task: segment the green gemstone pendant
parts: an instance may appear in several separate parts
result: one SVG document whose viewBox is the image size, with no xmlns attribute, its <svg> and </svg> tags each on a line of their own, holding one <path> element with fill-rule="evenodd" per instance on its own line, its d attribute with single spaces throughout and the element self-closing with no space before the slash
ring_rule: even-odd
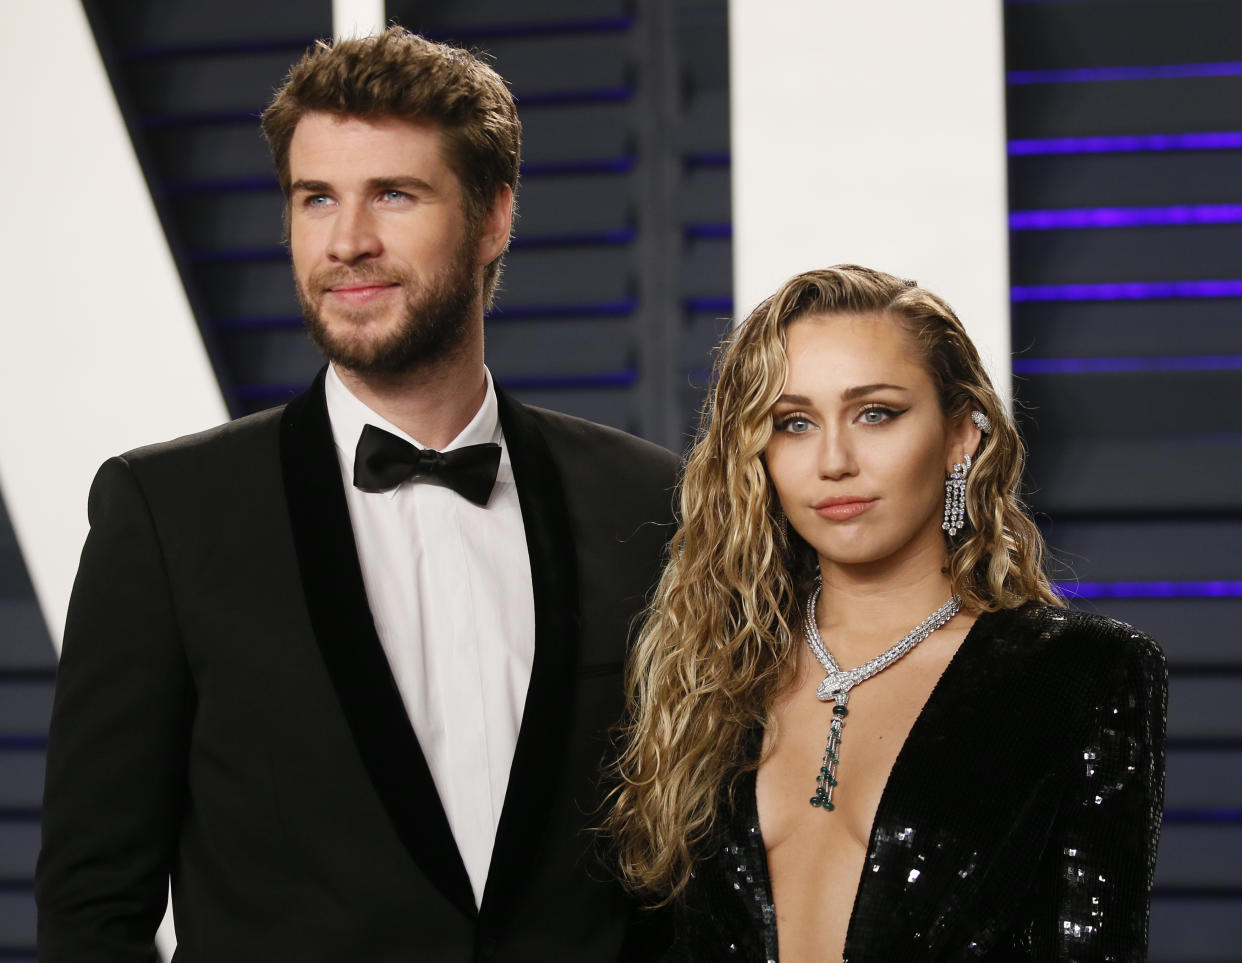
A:
<svg viewBox="0 0 1242 963">
<path fill-rule="evenodd" d="M 828 813 L 836 808 L 832 800 L 833 792 L 838 783 L 836 775 L 839 758 L 839 750 L 844 719 L 848 712 L 846 705 L 848 698 L 848 692 L 834 692 L 834 698 L 837 703 L 833 708 L 833 714 L 823 757 L 817 778 L 815 795 L 810 799 L 810 804 Z"/>
</svg>

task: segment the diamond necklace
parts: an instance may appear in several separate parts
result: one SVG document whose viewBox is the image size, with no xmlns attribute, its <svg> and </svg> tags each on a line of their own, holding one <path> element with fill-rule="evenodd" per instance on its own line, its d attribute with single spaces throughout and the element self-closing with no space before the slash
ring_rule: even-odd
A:
<svg viewBox="0 0 1242 963">
<path fill-rule="evenodd" d="M 812 806 L 828 811 L 834 810 L 833 795 L 838 782 L 836 778 L 841 738 L 850 690 L 894 663 L 955 616 L 961 607 L 960 597 L 954 595 L 908 634 L 874 659 L 853 669 L 842 670 L 822 641 L 817 626 L 816 607 L 822 588 L 821 576 L 807 602 L 804 623 L 804 632 L 808 646 L 828 675 L 817 687 L 817 698 L 824 702 L 835 701 L 825 751 L 817 778 L 815 795 L 809 800 Z"/>
</svg>

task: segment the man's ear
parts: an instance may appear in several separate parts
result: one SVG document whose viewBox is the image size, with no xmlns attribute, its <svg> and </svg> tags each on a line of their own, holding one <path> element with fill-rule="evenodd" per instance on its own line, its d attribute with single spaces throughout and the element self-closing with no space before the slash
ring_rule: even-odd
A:
<svg viewBox="0 0 1242 963">
<path fill-rule="evenodd" d="M 478 242 L 478 263 L 482 266 L 488 265 L 502 253 L 510 239 L 514 202 L 514 194 L 510 185 L 504 184 L 497 191 L 482 221 Z"/>
</svg>

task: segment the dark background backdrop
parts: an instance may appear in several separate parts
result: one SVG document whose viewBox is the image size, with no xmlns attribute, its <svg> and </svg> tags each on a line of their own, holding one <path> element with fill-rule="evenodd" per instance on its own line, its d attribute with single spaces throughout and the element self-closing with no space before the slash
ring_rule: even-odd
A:
<svg viewBox="0 0 1242 963">
<path fill-rule="evenodd" d="M 1237 961 L 1242 953 L 1242 559 L 1242 140 L 1242 5 L 1232 0 L 1031 0 L 1005 3 L 1015 390 L 1021 423 L 1031 448 L 1030 499 L 1056 552 L 1055 573 L 1079 604 L 1131 621 L 1162 640 L 1172 662 L 1168 794 L 1152 921 L 1152 961 Z M 714 345 L 732 317 L 726 0 L 389 0 L 389 17 L 429 35 L 489 51 L 516 93 L 526 133 L 520 220 L 498 303 L 488 323 L 488 363 L 499 382 L 522 399 L 613 424 L 681 451 L 694 429 Z M 280 230 L 281 199 L 255 119 L 292 60 L 332 26 L 329 0 L 87 0 L 86 7 L 230 409 L 237 415 L 280 402 L 307 383 L 322 361 L 302 333 Z M 0 959 L 34 960 L 33 863 L 54 658 L 12 532 L 0 508 Z"/>
</svg>

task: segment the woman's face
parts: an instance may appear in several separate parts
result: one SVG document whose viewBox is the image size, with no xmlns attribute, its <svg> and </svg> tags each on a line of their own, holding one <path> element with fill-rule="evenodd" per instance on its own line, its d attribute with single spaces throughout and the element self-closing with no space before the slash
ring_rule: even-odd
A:
<svg viewBox="0 0 1242 963">
<path fill-rule="evenodd" d="M 932 379 L 913 353 L 897 323 L 885 315 L 832 315 L 808 316 L 792 322 L 787 330 L 788 377 L 773 411 L 773 434 L 765 453 L 768 470 L 790 524 L 819 553 L 821 568 L 913 564 L 942 567 L 946 551 L 942 531 L 945 473 L 968 452 L 975 452 L 980 436 L 968 416 L 951 425 L 943 415 Z"/>
</svg>

